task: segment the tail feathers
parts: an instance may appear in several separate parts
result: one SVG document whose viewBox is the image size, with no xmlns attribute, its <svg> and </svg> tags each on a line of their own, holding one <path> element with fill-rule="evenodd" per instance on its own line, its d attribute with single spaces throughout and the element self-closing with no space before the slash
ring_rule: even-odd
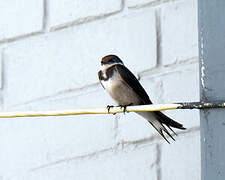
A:
<svg viewBox="0 0 225 180">
<path fill-rule="evenodd" d="M 183 127 L 183 125 L 173 120 L 161 112 L 159 111 L 158 111 L 154 112 L 154 113 L 159 121 L 167 126 L 170 130 L 176 134 L 170 127 L 170 126 L 175 128 L 184 130 L 187 129 Z"/>
<path fill-rule="evenodd" d="M 177 136 L 176 132 L 168 125 L 167 126 L 173 133 L 173 134 Z"/>
<path fill-rule="evenodd" d="M 167 139 L 163 133 L 165 132 L 169 137 L 175 141 L 175 139 L 173 137 L 166 128 L 163 124 L 165 124 L 171 131 L 175 135 L 177 135 L 173 130 L 171 127 L 172 127 L 184 130 L 185 129 L 182 124 L 179 123 L 173 120 L 162 113 L 158 111 L 156 112 L 136 112 L 143 117 L 148 120 L 148 121 L 159 133 L 168 143 L 170 143 Z"/>
<path fill-rule="evenodd" d="M 170 143 L 166 137 L 164 136 L 163 131 L 170 137 L 175 141 L 175 139 L 173 137 L 163 125 L 162 123 L 157 120 L 153 120 L 153 121 L 148 120 L 148 121 L 159 133 L 166 141 L 170 144 Z M 173 130 L 172 132 L 174 132 Z"/>
</svg>

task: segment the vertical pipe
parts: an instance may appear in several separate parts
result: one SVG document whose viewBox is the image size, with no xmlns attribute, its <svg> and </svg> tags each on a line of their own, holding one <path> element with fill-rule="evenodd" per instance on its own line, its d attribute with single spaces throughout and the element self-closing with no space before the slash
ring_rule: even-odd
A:
<svg viewBox="0 0 225 180">
<path fill-rule="evenodd" d="M 199 50 L 200 72 L 200 95 L 201 101 L 206 101 L 208 102 L 220 100 L 225 100 L 225 0 L 198 0 L 198 11 L 199 43 Z M 210 180 L 214 179 L 219 180 L 225 180 L 225 109 L 209 109 L 207 110 L 200 110 L 200 120 L 201 142 L 201 180 Z"/>
</svg>

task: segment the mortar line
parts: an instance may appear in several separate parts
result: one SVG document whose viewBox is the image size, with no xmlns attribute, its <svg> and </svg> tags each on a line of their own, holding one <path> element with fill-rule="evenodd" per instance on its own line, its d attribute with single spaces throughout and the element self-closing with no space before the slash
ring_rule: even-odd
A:
<svg viewBox="0 0 225 180">
<path fill-rule="evenodd" d="M 125 9 L 126 5 L 127 1 L 126 3 L 126 0 L 121 0 L 121 11 L 123 11 Z"/>
<path fill-rule="evenodd" d="M 136 9 L 145 8 L 158 6 L 163 5 L 167 3 L 169 3 L 178 1 L 180 0 L 159 0 L 157 1 L 158 0 L 155 1 L 144 3 L 139 4 L 128 7 L 128 9 L 133 9 L 131 10 Z"/>
<path fill-rule="evenodd" d="M 16 36 L 2 39 L 0 41 L 0 45 L 6 43 L 15 42 L 16 41 L 23 40 L 30 37 L 34 37 L 32 36 L 43 34 L 43 30 L 39 30 L 41 31 L 32 32 L 21 35 Z"/>
<path fill-rule="evenodd" d="M 161 45 L 162 41 L 162 37 L 161 22 L 161 9 L 156 9 L 155 14 L 156 31 L 156 43 L 157 51 L 156 49 L 157 62 L 157 66 L 161 66 L 162 62 L 162 47 Z"/>
<path fill-rule="evenodd" d="M 43 23 L 42 26 L 44 32 L 48 31 L 47 30 L 48 15 L 48 0 L 43 0 L 43 15 L 42 19 Z"/>
<path fill-rule="evenodd" d="M 114 147 L 110 147 L 112 148 L 109 148 L 93 152 L 86 154 L 73 157 L 62 159 L 60 159 L 56 161 L 44 164 L 30 169 L 29 171 L 32 171 L 30 172 L 45 168 L 55 165 L 63 163 L 69 162 L 73 160 L 78 160 L 86 158 L 90 158 L 100 154 L 106 152 L 113 150 Z"/>
<path fill-rule="evenodd" d="M 53 94 L 44 96 L 29 100 L 25 102 L 14 104 L 13 104 L 9 106 L 7 106 L 7 108 L 11 108 L 23 105 L 26 105 L 32 103 L 38 102 L 44 100 L 46 100 L 57 97 L 58 96 L 73 92 L 74 93 L 85 90 L 93 88 L 97 88 L 99 85 L 98 81 L 97 83 L 91 83 L 91 84 L 80 87 L 67 89 L 59 91 Z"/>
<path fill-rule="evenodd" d="M 141 139 L 130 141 L 123 141 L 123 144 L 126 145 L 140 145 L 144 143 L 153 142 L 156 140 L 160 140 L 164 141 L 163 140 L 159 134 L 153 134 L 152 136 L 143 138 Z M 177 135 L 184 135 L 189 133 L 196 132 L 200 130 L 200 127 L 198 126 L 194 127 L 188 129 L 184 131 L 176 132 Z M 167 135 L 166 137 L 168 137 Z"/>
<path fill-rule="evenodd" d="M 120 7 L 122 8 L 118 10 L 110 13 L 105 13 L 97 15 L 88 16 L 76 19 L 77 20 L 73 20 L 69 22 L 64 23 L 57 25 L 54 26 L 50 28 L 50 32 L 52 32 L 60 30 L 67 28 L 73 27 L 77 25 L 87 24 L 92 22 L 104 19 L 110 17 L 114 15 L 116 15 L 123 11 L 123 7 Z"/>
<path fill-rule="evenodd" d="M 162 175 L 161 174 L 161 156 L 162 154 L 161 149 L 161 145 L 159 144 L 157 144 L 156 147 L 157 154 L 156 163 L 157 178 L 157 180 L 161 180 Z"/>
<path fill-rule="evenodd" d="M 149 77 L 153 77 L 157 75 L 162 76 L 166 74 L 175 72 L 177 67 L 178 70 L 179 68 L 179 67 L 193 64 L 198 63 L 197 58 L 198 57 L 194 57 L 187 60 L 179 62 L 180 63 L 169 64 L 171 65 L 161 67 L 157 67 L 150 69 L 145 70 L 138 73 L 137 75 L 139 79 L 139 80 L 144 77 L 148 76 Z M 95 82 L 97 83 L 93 83 L 80 87 L 62 90 L 57 92 L 53 94 L 48 95 L 29 100 L 28 101 L 10 105 L 11 106 L 6 106 L 7 108 L 11 108 L 19 106 L 37 102 L 48 99 L 54 98 L 58 96 L 73 92 L 74 93 L 84 90 L 92 88 L 96 88 L 99 86 L 99 82 Z M 173 69 L 173 71 L 170 71 L 170 69 Z"/>
<path fill-rule="evenodd" d="M 144 138 L 139 140 L 133 141 L 124 141 L 118 142 L 118 143 L 111 147 L 89 153 L 86 154 L 68 158 L 56 160 L 56 161 L 44 164 L 41 165 L 30 169 L 29 171 L 34 171 L 49 167 L 59 164 L 63 163 L 67 163 L 71 161 L 80 160 L 86 158 L 91 158 L 95 157 L 104 153 L 110 152 L 117 152 L 119 149 L 119 147 L 122 147 L 122 149 L 129 148 L 127 147 L 135 145 L 136 149 L 140 145 L 152 142 L 155 142 L 155 140 L 162 140 L 161 137 L 161 136 L 154 134 L 156 135 L 150 136 L 152 137 Z M 186 134 L 191 132 L 195 132 L 199 131 L 200 128 L 198 127 L 194 127 L 192 128 L 191 128 L 185 132 L 179 132 L 176 134 Z"/>
<path fill-rule="evenodd" d="M 118 122 L 119 124 L 120 115 L 118 114 L 116 114 L 114 120 L 114 138 L 116 142 L 118 135 L 118 124 L 119 126 Z"/>
<path fill-rule="evenodd" d="M 193 57 L 182 61 L 173 63 L 168 65 L 161 66 L 157 66 L 154 68 L 146 69 L 138 73 L 138 75 L 140 78 L 144 76 L 150 76 L 148 75 L 152 76 L 159 75 L 159 76 L 173 72 L 174 72 L 181 67 L 185 67 L 185 66 L 193 64 L 197 64 L 198 62 L 198 57 Z"/>
<path fill-rule="evenodd" d="M 96 21 L 110 17 L 114 15 L 116 15 L 123 11 L 125 8 L 125 2 L 126 4 L 125 0 L 121 0 L 120 9 L 112 12 L 106 13 L 101 13 L 97 15 L 92 15 L 84 17 L 79 18 L 75 20 L 57 25 L 54 26 L 50 28 L 50 32 L 52 32 L 60 30 L 71 27 L 78 25 L 86 24 L 91 22 Z"/>
</svg>

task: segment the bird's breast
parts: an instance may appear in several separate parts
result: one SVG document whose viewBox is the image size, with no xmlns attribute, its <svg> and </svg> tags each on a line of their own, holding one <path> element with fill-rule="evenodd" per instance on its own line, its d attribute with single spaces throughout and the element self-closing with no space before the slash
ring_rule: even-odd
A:
<svg viewBox="0 0 225 180">
<path fill-rule="evenodd" d="M 120 77 L 116 77 L 116 73 L 115 75 L 110 78 L 109 78 L 106 80 L 102 80 L 101 82 L 104 87 L 110 95 L 113 94 L 114 94 L 121 88 L 122 84 L 119 78 Z"/>
<path fill-rule="evenodd" d="M 139 104 L 141 101 L 139 97 L 133 90 L 133 89 L 128 86 L 121 78 L 118 73 L 114 73 L 114 75 L 110 78 L 107 80 L 102 80 L 101 82 L 104 87 L 106 90 L 115 101 L 120 105 L 127 105 L 132 103 L 133 104 Z"/>
</svg>

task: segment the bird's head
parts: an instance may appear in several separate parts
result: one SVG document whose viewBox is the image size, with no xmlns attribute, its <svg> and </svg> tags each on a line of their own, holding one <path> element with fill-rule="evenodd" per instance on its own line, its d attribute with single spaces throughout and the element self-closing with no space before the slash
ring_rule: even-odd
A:
<svg viewBox="0 0 225 180">
<path fill-rule="evenodd" d="M 101 61 L 101 65 L 105 67 L 106 67 L 116 64 L 122 64 L 123 66 L 123 63 L 119 57 L 115 55 L 108 55 L 104 57 L 103 57 Z"/>
</svg>

